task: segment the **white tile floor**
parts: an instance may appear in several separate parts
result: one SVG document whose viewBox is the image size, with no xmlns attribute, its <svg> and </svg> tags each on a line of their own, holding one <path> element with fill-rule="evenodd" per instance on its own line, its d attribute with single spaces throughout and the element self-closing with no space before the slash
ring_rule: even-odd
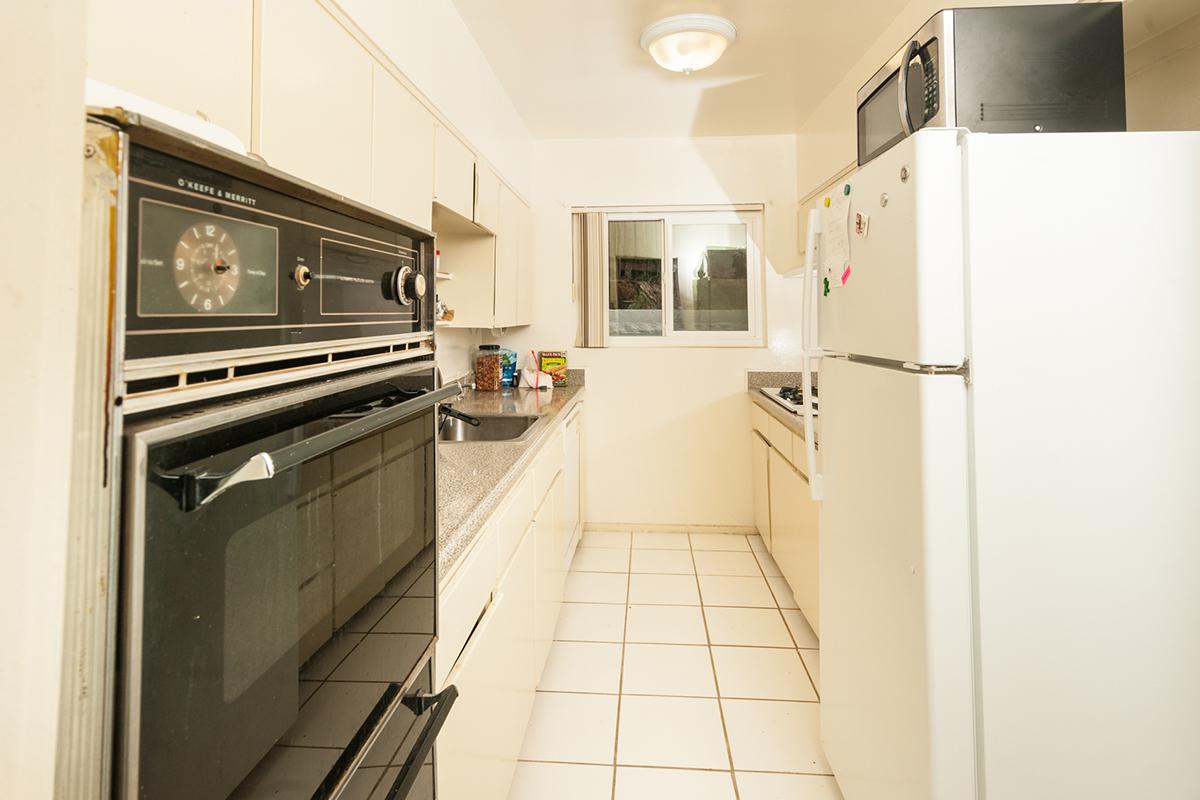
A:
<svg viewBox="0 0 1200 800">
<path fill-rule="evenodd" d="M 797 608 L 790 591 L 759 537 L 728 534 L 589 532 L 583 538 L 567 582 L 567 594 L 509 800 L 648 800 L 678 796 L 695 800 L 842 800 L 819 745 L 819 655 L 817 639 Z"/>
</svg>

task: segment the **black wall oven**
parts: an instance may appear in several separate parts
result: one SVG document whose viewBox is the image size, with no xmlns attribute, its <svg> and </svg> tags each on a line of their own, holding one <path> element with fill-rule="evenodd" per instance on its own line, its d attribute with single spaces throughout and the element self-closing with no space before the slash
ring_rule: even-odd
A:
<svg viewBox="0 0 1200 800">
<path fill-rule="evenodd" d="M 442 387 L 433 357 L 432 234 L 156 123 L 115 109 L 95 111 L 89 124 L 116 131 L 115 262 L 112 437 L 120 466 L 118 641 L 114 650 L 112 795 L 123 799 L 338 798 L 433 799 L 433 743 L 457 696 L 453 686 L 433 695 L 431 660 L 437 632 L 436 435 L 440 404 L 462 392 L 458 385 Z"/>
<path fill-rule="evenodd" d="M 453 691 L 430 698 L 429 664 L 436 632 L 436 403 L 459 393 L 457 386 L 428 391 L 429 369 L 419 364 L 382 370 L 197 411 L 152 416 L 127 425 L 124 684 L 123 796 L 147 798 L 333 797 L 350 781 L 418 786 L 435 732 L 454 701 Z"/>
</svg>

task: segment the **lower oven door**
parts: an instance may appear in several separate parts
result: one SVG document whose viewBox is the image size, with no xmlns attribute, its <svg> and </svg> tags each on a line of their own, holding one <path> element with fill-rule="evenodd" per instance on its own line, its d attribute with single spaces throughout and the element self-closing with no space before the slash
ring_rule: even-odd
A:
<svg viewBox="0 0 1200 800">
<path fill-rule="evenodd" d="M 127 798 L 336 797 L 352 782 L 394 779 L 415 752 L 416 738 L 453 704 L 453 696 L 428 697 L 428 665 L 436 632 L 436 403 L 457 392 L 457 387 L 422 392 L 410 368 L 347 379 L 264 398 L 129 425 L 123 582 L 122 755 L 118 768 L 120 795 Z M 405 774 L 416 788 L 424 755 Z"/>
</svg>

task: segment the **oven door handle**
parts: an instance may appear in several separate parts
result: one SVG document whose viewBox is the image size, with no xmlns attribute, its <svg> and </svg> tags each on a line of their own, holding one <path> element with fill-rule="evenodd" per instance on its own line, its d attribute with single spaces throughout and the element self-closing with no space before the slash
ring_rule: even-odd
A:
<svg viewBox="0 0 1200 800">
<path fill-rule="evenodd" d="M 449 685 L 436 695 L 423 695 L 413 698 L 405 698 L 405 703 L 416 713 L 420 714 L 432 707 L 436 709 L 426 724 L 410 752 L 407 756 L 399 774 L 385 797 L 385 800 L 404 800 L 415 782 L 427 756 L 459 695 L 456 685 Z"/>
<path fill-rule="evenodd" d="M 385 800 L 404 800 L 425 763 L 425 758 L 433 748 L 433 744 L 450 714 L 450 710 L 458 698 L 458 686 L 447 686 L 436 694 L 404 699 L 404 703 L 420 714 L 434 707 L 433 715 L 421 730 L 421 734 L 404 760 L 400 773 L 385 796 Z M 416 704 L 414 709 L 412 703 Z"/>
<path fill-rule="evenodd" d="M 160 481 L 169 485 L 176 492 L 182 511 L 195 510 L 211 502 L 230 488 L 242 483 L 271 479 L 280 473 L 337 449 L 348 443 L 371 434 L 447 399 L 460 397 L 463 393 L 462 384 L 456 382 L 390 407 L 374 412 L 354 421 L 271 452 L 259 452 L 229 473 L 189 472 L 159 476 Z"/>
</svg>

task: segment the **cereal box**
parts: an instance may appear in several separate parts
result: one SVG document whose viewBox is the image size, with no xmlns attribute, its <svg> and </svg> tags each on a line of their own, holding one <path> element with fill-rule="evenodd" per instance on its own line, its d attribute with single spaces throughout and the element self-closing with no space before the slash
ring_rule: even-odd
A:
<svg viewBox="0 0 1200 800">
<path fill-rule="evenodd" d="M 542 372 L 549 374 L 553 379 L 553 385 L 559 387 L 567 385 L 567 360 L 565 351 L 540 351 L 538 368 Z"/>
</svg>

